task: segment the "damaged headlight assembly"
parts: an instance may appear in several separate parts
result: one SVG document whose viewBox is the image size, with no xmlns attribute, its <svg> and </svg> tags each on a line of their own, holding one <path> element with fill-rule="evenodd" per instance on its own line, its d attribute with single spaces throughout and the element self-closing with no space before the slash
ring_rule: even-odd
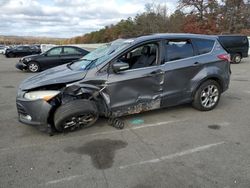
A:
<svg viewBox="0 0 250 188">
<path fill-rule="evenodd" d="M 60 93 L 60 91 L 52 90 L 47 90 L 45 91 L 34 91 L 28 92 L 24 94 L 24 98 L 30 100 L 35 100 L 42 99 L 46 101 L 48 101 Z"/>
<path fill-rule="evenodd" d="M 24 58 L 23 60 L 24 62 L 28 62 L 31 61 L 31 58 Z"/>
<path fill-rule="evenodd" d="M 31 61 L 31 58 L 22 58 L 21 57 L 20 62 L 24 62 L 23 63 Z"/>
</svg>

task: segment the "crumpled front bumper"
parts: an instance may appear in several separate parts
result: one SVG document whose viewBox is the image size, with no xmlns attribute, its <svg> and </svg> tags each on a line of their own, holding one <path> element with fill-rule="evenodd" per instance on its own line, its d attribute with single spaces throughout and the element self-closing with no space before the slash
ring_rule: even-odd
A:
<svg viewBox="0 0 250 188">
<path fill-rule="evenodd" d="M 16 68 L 22 70 L 26 70 L 27 69 L 27 65 L 20 61 L 16 64 Z"/>
<path fill-rule="evenodd" d="M 16 104 L 17 108 L 19 121 L 25 124 L 37 126 L 43 126 L 47 127 L 48 123 L 48 119 L 50 111 L 51 111 L 52 107 L 50 104 L 45 101 L 41 99 L 37 100 L 33 100 L 33 101 L 22 98 L 17 98 L 16 100 Z"/>
</svg>

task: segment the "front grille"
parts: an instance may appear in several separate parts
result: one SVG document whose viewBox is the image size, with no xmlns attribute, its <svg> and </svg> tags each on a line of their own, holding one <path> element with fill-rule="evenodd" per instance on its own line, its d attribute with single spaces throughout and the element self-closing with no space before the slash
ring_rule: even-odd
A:
<svg viewBox="0 0 250 188">
<path fill-rule="evenodd" d="M 17 103 L 17 109 L 18 113 L 24 115 L 28 115 L 25 110 L 21 104 Z"/>
</svg>

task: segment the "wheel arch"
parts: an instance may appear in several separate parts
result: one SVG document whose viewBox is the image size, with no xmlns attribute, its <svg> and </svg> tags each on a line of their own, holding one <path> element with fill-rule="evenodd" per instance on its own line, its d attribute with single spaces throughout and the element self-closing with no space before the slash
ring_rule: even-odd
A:
<svg viewBox="0 0 250 188">
<path fill-rule="evenodd" d="M 199 81 L 195 86 L 194 88 L 193 86 L 192 93 L 192 101 L 194 97 L 196 92 L 203 83 L 209 80 L 213 80 L 217 82 L 219 84 L 221 91 L 221 93 L 224 89 L 224 85 L 222 80 L 223 79 L 216 75 L 210 75 L 212 76 L 208 76 Z"/>
<path fill-rule="evenodd" d="M 109 110 L 109 97 L 102 91 L 103 89 L 97 86 L 90 84 L 83 84 L 78 83 L 74 84 L 70 84 L 63 89 L 61 96 L 61 103 L 63 104 L 68 102 L 69 101 L 80 99 L 86 99 L 95 102 L 96 105 L 100 113 L 106 116 L 108 114 Z"/>
<path fill-rule="evenodd" d="M 33 62 L 38 64 L 40 67 L 41 69 L 41 65 L 40 62 L 39 62 L 36 60 L 32 60 L 28 62 L 28 64 Z"/>
<path fill-rule="evenodd" d="M 237 52 L 233 55 L 239 54 L 242 58 L 242 52 Z"/>
</svg>

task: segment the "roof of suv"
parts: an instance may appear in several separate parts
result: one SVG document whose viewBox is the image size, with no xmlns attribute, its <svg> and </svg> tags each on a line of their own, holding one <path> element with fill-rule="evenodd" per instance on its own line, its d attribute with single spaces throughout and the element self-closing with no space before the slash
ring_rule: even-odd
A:
<svg viewBox="0 0 250 188">
<path fill-rule="evenodd" d="M 146 40 L 161 39 L 169 39 L 178 37 L 179 38 L 195 38 L 210 39 L 214 40 L 217 39 L 217 36 L 213 35 L 207 35 L 197 34 L 181 33 L 158 33 L 160 34 L 155 34 L 143 36 L 136 38 L 135 39 L 136 42 L 141 42 Z"/>
</svg>

